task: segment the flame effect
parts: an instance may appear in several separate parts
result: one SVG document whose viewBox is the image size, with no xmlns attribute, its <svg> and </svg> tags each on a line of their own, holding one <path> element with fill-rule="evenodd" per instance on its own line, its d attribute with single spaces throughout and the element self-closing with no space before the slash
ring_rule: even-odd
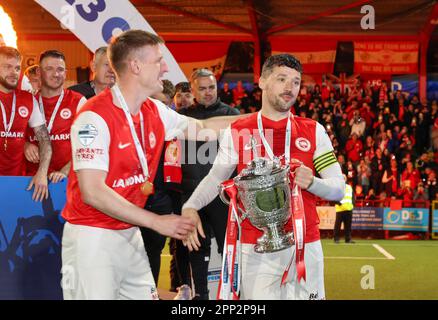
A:
<svg viewBox="0 0 438 320">
<path fill-rule="evenodd" d="M 13 26 L 12 21 L 10 17 L 4 10 L 2 6 L 0 6 L 0 45 L 4 44 L 12 47 L 17 48 L 17 36 Z"/>
</svg>

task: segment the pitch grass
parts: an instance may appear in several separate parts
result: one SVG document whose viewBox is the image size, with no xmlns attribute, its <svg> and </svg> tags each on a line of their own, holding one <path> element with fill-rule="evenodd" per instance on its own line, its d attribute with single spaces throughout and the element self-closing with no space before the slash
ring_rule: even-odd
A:
<svg viewBox="0 0 438 320">
<path fill-rule="evenodd" d="M 334 245 L 333 240 L 322 240 L 325 259 L 325 282 L 326 298 L 330 300 L 418 300 L 422 299 L 429 300 L 438 300 L 438 241 L 424 240 L 413 241 L 403 240 L 355 240 L 357 244 L 346 244 L 342 242 Z M 162 258 L 161 272 L 158 285 L 160 289 L 169 290 L 170 284 L 168 246 L 166 245 Z M 377 244 L 396 259 L 390 261 L 372 245 Z M 372 282 L 370 270 L 374 270 L 374 289 L 372 289 Z M 365 285 L 368 289 L 362 288 L 361 283 Z"/>
</svg>

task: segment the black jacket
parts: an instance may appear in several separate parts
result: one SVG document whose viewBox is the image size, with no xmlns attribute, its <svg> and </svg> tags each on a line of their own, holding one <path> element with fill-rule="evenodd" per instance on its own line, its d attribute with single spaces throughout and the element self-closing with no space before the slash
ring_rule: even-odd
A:
<svg viewBox="0 0 438 320">
<path fill-rule="evenodd" d="M 219 145 L 217 141 L 206 142 L 196 141 L 190 141 L 186 140 L 182 145 L 182 189 L 186 193 L 192 193 L 202 180 L 209 172 L 216 157 Z M 217 116 L 234 115 L 240 114 L 239 110 L 231 107 L 224 103 L 223 104 L 219 98 L 216 102 L 208 107 L 205 106 L 198 103 L 188 108 L 180 110 L 181 114 L 198 119 L 205 119 Z"/>
<path fill-rule="evenodd" d="M 77 92 L 83 95 L 87 100 L 96 95 L 94 90 L 92 86 L 90 81 L 89 81 L 74 85 L 68 88 L 69 89 L 73 91 Z"/>
</svg>

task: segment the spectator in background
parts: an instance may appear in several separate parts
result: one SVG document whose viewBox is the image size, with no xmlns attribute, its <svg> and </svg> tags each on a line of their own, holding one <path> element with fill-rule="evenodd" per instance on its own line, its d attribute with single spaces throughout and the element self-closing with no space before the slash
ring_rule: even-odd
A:
<svg viewBox="0 0 438 320">
<path fill-rule="evenodd" d="M 256 112 L 260 110 L 262 105 L 262 92 L 260 88 L 257 90 L 253 90 L 253 91 L 250 102 L 250 111 L 252 112 Z"/>
<path fill-rule="evenodd" d="M 351 135 L 356 134 L 358 138 L 360 138 L 364 135 L 366 127 L 366 124 L 361 117 L 358 110 L 355 110 L 353 113 L 353 117 L 350 121 L 351 131 Z"/>
<path fill-rule="evenodd" d="M 422 153 L 429 148 L 430 144 L 429 143 L 429 139 L 425 139 L 429 134 L 431 121 L 428 113 L 426 117 L 425 116 L 421 111 L 419 114 L 418 112 L 418 118 L 416 122 L 415 138 L 416 142 L 415 147 L 417 154 L 421 154 Z"/>
<path fill-rule="evenodd" d="M 90 63 L 90 68 L 92 72 L 92 79 L 88 81 L 72 86 L 68 89 L 78 92 L 88 99 L 98 94 L 107 88 L 112 87 L 115 82 L 115 75 L 110 65 L 109 60 L 107 56 L 107 46 L 96 49 L 93 59 Z"/>
<path fill-rule="evenodd" d="M 370 188 L 368 191 L 367 196 L 366 195 L 365 200 L 368 200 L 373 201 L 377 200 L 377 198 L 375 194 L 374 189 Z"/>
<path fill-rule="evenodd" d="M 375 143 L 373 137 L 369 135 L 369 136 L 366 137 L 364 149 L 364 158 L 367 157 L 370 159 L 370 160 L 374 158 L 375 154 Z"/>
<path fill-rule="evenodd" d="M 347 168 L 346 164 L 345 157 L 341 152 L 339 155 L 338 153 L 337 159 L 341 167 L 341 171 L 343 172 L 347 172 Z"/>
<path fill-rule="evenodd" d="M 413 190 L 410 184 L 410 180 L 404 180 L 406 181 L 402 181 L 402 188 L 398 190 L 397 198 L 403 200 L 403 206 L 406 207 L 411 207 L 414 194 Z"/>
<path fill-rule="evenodd" d="M 355 190 L 354 194 L 355 198 L 357 201 L 361 201 L 365 199 L 365 194 L 363 192 L 363 187 L 360 185 L 356 185 L 354 189 Z"/>
<path fill-rule="evenodd" d="M 382 132 L 380 136 L 377 140 L 377 148 L 379 148 L 382 152 L 387 149 L 387 146 L 389 142 L 389 137 L 388 139 L 387 134 L 384 130 L 384 132 Z"/>
<path fill-rule="evenodd" d="M 392 196 L 392 195 L 396 195 L 398 190 L 399 190 L 400 184 L 400 173 L 398 169 L 398 165 L 395 156 L 392 156 L 390 162 L 390 167 L 385 169 L 385 170 L 382 177 L 383 189 L 388 194 Z"/>
<path fill-rule="evenodd" d="M 386 132 L 387 138 L 388 136 L 388 141 L 386 147 L 389 152 L 389 153 L 393 154 L 397 151 L 400 144 L 398 140 L 395 135 L 394 136 L 392 130 L 388 129 Z"/>
<path fill-rule="evenodd" d="M 362 141 L 358 139 L 358 135 L 356 133 L 352 133 L 351 138 L 347 141 L 345 149 L 347 154 L 347 159 L 348 159 L 355 163 L 358 162 L 361 157 L 361 156 L 363 149 L 363 145 Z"/>
<path fill-rule="evenodd" d="M 364 159 L 361 159 L 359 164 L 357 168 L 357 184 L 358 184 L 362 185 L 364 194 L 367 194 L 370 186 L 370 182 L 371 170 L 367 163 L 366 163 Z"/>
<path fill-rule="evenodd" d="M 413 196 L 413 200 L 422 200 L 426 201 L 429 200 L 429 193 L 427 189 L 426 190 L 422 182 L 421 182 L 418 184 Z"/>
<path fill-rule="evenodd" d="M 184 109 L 188 108 L 194 104 L 194 97 L 191 91 L 190 83 L 188 82 L 179 82 L 175 87 L 174 105 L 177 112 L 179 112 L 183 109 Z"/>
<path fill-rule="evenodd" d="M 408 180 L 410 181 L 409 186 L 412 189 L 416 189 L 417 186 L 420 181 L 420 173 L 418 169 L 414 168 L 413 163 L 410 161 L 406 163 L 406 168 L 402 173 L 401 179 L 402 183 L 403 183 Z"/>
<path fill-rule="evenodd" d="M 223 88 L 220 90 L 218 95 L 222 102 L 229 105 L 233 103 L 233 92 L 229 89 L 229 85 L 227 81 L 223 84 Z"/>
<path fill-rule="evenodd" d="M 238 80 L 236 86 L 232 91 L 233 97 L 233 101 L 237 106 L 237 100 L 241 100 L 242 101 L 244 97 L 247 97 L 247 94 L 245 89 L 243 86 L 242 81 Z"/>
<path fill-rule="evenodd" d="M 346 170 L 346 174 L 348 183 L 351 183 L 351 185 L 356 185 L 357 177 L 357 172 L 355 167 L 352 161 L 350 160 L 347 161 Z"/>
<path fill-rule="evenodd" d="M 436 175 L 436 171 L 433 169 L 432 169 L 429 174 L 427 178 L 426 183 L 429 193 L 429 197 L 430 199 L 434 199 L 435 195 L 438 191 L 438 187 Z"/>
<path fill-rule="evenodd" d="M 377 148 L 375 157 L 372 159 L 371 164 L 371 169 L 372 173 L 371 178 L 371 187 L 375 189 L 377 193 L 379 193 L 383 190 L 381 183 L 383 174 L 387 164 L 387 159 L 385 158 L 381 149 Z"/>
<path fill-rule="evenodd" d="M 365 122 L 367 127 L 369 128 L 372 124 L 373 121 L 375 117 L 375 115 L 371 110 L 371 108 L 368 103 L 364 102 L 362 106 L 359 111 L 360 113 L 360 115 Z"/>
<path fill-rule="evenodd" d="M 37 94 L 41 87 L 41 79 L 39 74 L 38 71 L 39 66 L 36 64 L 31 66 L 30 66 L 26 69 L 24 73 L 27 77 L 32 87 L 32 94 Z"/>
</svg>

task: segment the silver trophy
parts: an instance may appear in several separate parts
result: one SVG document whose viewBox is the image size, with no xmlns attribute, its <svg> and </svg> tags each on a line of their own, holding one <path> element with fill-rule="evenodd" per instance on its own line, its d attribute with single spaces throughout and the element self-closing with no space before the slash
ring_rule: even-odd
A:
<svg viewBox="0 0 438 320">
<path fill-rule="evenodd" d="M 238 198 L 244 206 L 244 210 L 238 206 L 238 209 L 241 214 L 240 219 L 241 222 L 247 217 L 254 226 L 263 231 L 263 235 L 257 239 L 257 243 L 254 250 L 259 253 L 275 252 L 290 247 L 294 244 L 293 232 L 285 232 L 284 227 L 291 215 L 290 210 L 290 192 L 288 175 L 289 171 L 289 165 L 281 165 L 280 159 L 277 158 L 272 161 L 266 158 L 258 157 L 256 147 L 256 140 L 251 136 L 251 142 L 253 153 L 253 159 L 241 173 L 233 179 L 235 185 L 238 191 Z M 221 184 L 219 193 L 222 201 L 229 205 L 229 201 L 225 194 L 225 187 Z"/>
</svg>

